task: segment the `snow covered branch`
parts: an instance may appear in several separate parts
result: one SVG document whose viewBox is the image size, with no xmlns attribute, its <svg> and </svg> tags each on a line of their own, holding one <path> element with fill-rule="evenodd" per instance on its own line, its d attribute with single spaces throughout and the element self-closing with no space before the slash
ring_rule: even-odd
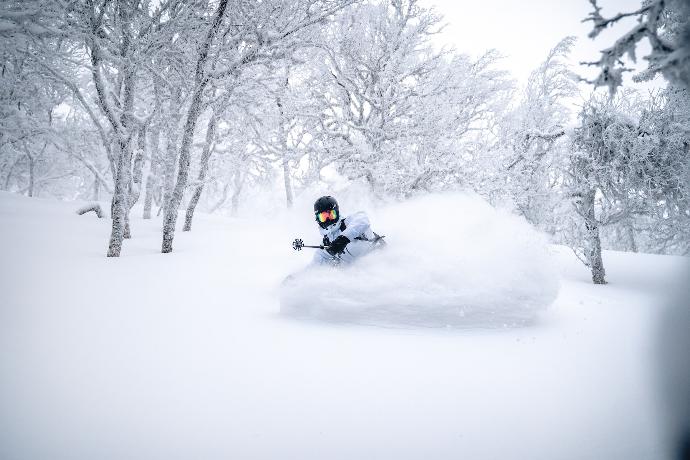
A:
<svg viewBox="0 0 690 460">
<path fill-rule="evenodd" d="M 99 219 L 104 217 L 105 216 L 103 211 L 100 205 L 96 203 L 92 203 L 94 204 L 88 204 L 83 206 L 79 208 L 76 212 L 78 215 L 83 215 L 89 212 L 94 212 L 97 216 Z"/>
</svg>

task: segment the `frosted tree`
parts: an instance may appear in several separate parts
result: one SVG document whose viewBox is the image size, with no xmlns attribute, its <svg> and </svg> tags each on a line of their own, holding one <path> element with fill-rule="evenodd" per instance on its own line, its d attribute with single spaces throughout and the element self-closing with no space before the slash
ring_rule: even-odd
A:
<svg viewBox="0 0 690 460">
<path fill-rule="evenodd" d="M 237 126 L 244 125 L 243 128 L 257 136 L 242 134 L 234 130 L 233 135 L 248 142 L 268 137 L 270 113 L 274 108 L 272 95 L 267 90 L 271 81 L 275 79 L 274 72 L 269 71 L 273 66 L 267 66 L 258 66 L 230 76 L 220 81 L 214 81 L 212 95 L 208 104 L 205 140 L 196 144 L 201 148 L 192 195 L 187 206 L 183 231 L 191 231 L 194 213 L 209 179 L 209 171 L 213 154 L 219 149 L 217 144 L 219 140 L 218 129 L 220 124 Z M 238 151 L 247 149 L 236 147 L 232 149 L 242 156 Z"/>
<path fill-rule="evenodd" d="M 272 182 L 274 168 L 272 159 L 266 157 L 264 153 L 257 143 L 248 120 L 236 119 L 234 124 L 223 123 L 219 124 L 217 140 L 209 169 L 208 189 L 210 189 L 208 211 L 214 212 L 220 209 L 229 210 L 229 214 L 235 216 L 239 213 L 243 198 L 247 191 Z"/>
<path fill-rule="evenodd" d="M 645 200 L 647 213 L 636 223 L 640 230 L 648 234 L 650 242 L 650 250 L 685 255 L 690 254 L 690 97 L 687 90 L 671 86 L 650 100 L 642 113 L 640 120 L 640 138 L 636 153 L 640 160 L 634 192 L 635 196 Z"/>
<path fill-rule="evenodd" d="M 289 67 L 286 67 L 285 78 L 279 83 L 275 98 L 278 127 L 276 139 L 277 152 L 281 159 L 284 186 L 286 197 L 286 203 L 288 208 L 292 207 L 294 199 L 294 194 L 292 182 L 292 175 L 290 165 L 290 160 L 294 160 L 296 156 L 295 151 L 299 146 L 303 144 L 306 132 L 302 129 L 300 133 L 295 133 L 295 130 L 299 129 L 299 121 L 295 119 L 293 107 L 289 102 L 289 90 L 290 86 L 289 77 Z"/>
<path fill-rule="evenodd" d="M 553 232 L 553 209 L 555 201 L 559 199 L 558 187 L 560 178 L 558 171 L 564 154 L 563 149 L 567 146 L 566 131 L 572 116 L 568 104 L 577 93 L 576 77 L 568 65 L 567 60 L 575 41 L 575 37 L 565 37 L 548 54 L 544 62 L 530 74 L 523 96 L 518 106 L 501 123 L 501 142 L 504 152 L 508 155 L 505 159 L 508 182 L 500 184 L 502 190 L 509 193 L 519 212 L 532 223 Z"/>
<path fill-rule="evenodd" d="M 68 105 L 71 109 L 60 129 L 49 129 L 49 142 L 57 152 L 81 163 L 81 167 L 93 174 L 93 196 L 97 198 L 99 190 L 112 191 L 112 182 L 115 175 L 115 164 L 111 146 L 112 138 L 107 122 L 102 116 L 89 86 L 90 73 L 87 59 L 83 51 L 82 30 L 78 25 L 79 12 L 85 8 L 85 4 L 75 5 L 70 10 L 62 3 L 39 0 L 28 0 L 24 2 L 6 2 L 0 5 L 0 15 L 2 22 L 0 29 L 0 39 L 3 43 L 4 67 L 3 77 L 10 76 L 17 68 L 16 63 L 21 62 L 24 77 L 9 87 L 15 95 L 19 91 L 31 91 L 33 105 L 41 101 L 40 95 L 49 92 L 60 95 L 59 102 Z M 105 153 L 108 168 L 104 168 L 100 158 Z M 37 113 L 45 113 L 53 109 L 47 106 Z M 31 81 L 41 81 L 32 91 Z M 33 116 L 35 122 L 40 122 L 45 117 Z M 57 117 L 52 120 L 54 124 L 61 121 Z M 99 141 L 94 143 L 90 138 Z"/>
<path fill-rule="evenodd" d="M 186 112 L 179 153 L 177 177 L 168 208 L 164 217 L 162 253 L 171 253 L 178 213 L 189 180 L 192 143 L 197 123 L 202 112 L 210 82 L 239 74 L 249 67 L 283 58 L 301 44 L 300 38 L 313 27 L 353 2 L 345 0 L 300 0 L 288 4 L 276 1 L 243 4 L 241 8 L 228 8 L 228 0 L 220 0 L 201 40 L 197 49 L 189 107 Z"/>
<path fill-rule="evenodd" d="M 24 60 L 16 55 L 15 59 L 8 59 L 4 64 L 1 79 L 0 95 L 2 116 L 0 123 L 0 150 L 3 160 L 0 167 L 4 174 L 3 187 L 6 190 L 14 189 L 29 196 L 34 196 L 38 163 L 46 162 L 46 150 L 51 139 L 52 111 L 59 101 L 51 98 L 41 86 L 41 81 L 27 76 Z"/>
<path fill-rule="evenodd" d="M 0 77 L 0 188 L 26 194 L 35 197 L 45 188 L 52 188 L 55 196 L 65 196 L 59 185 L 61 179 L 70 178 L 82 167 L 76 161 L 81 160 L 86 167 L 94 164 L 83 154 L 70 154 L 70 149 L 66 147 L 71 134 L 76 134 L 55 115 L 56 109 L 60 104 L 69 99 L 70 94 L 63 84 L 56 84 L 37 57 L 43 48 L 36 44 L 35 30 L 22 33 L 21 28 L 25 21 L 22 10 L 11 9 L 11 5 L 3 5 L 2 14 L 9 17 L 8 23 L 0 32 L 1 55 L 3 62 Z"/>
<path fill-rule="evenodd" d="M 637 17 L 637 24 L 631 29 L 618 38 L 612 46 L 602 51 L 600 60 L 587 63 L 600 68 L 600 74 L 591 82 L 597 86 L 607 86 L 612 93 L 622 84 L 623 73 L 630 70 L 624 67 L 622 59 L 626 54 L 635 62 L 637 44 L 646 37 L 652 48 L 651 54 L 645 57 L 648 62 L 648 67 L 640 77 L 645 79 L 660 72 L 669 81 L 690 89 L 690 0 L 648 0 L 642 3 L 639 9 L 629 12 L 620 13 L 608 18 L 602 16 L 597 0 L 589 0 L 594 9 L 584 21 L 592 21 L 593 27 L 589 38 L 596 38 L 601 31 L 627 17 Z"/>
<path fill-rule="evenodd" d="M 623 73 L 630 70 L 625 68 L 622 59 L 626 55 L 635 61 L 637 44 L 646 37 L 653 51 L 645 58 L 648 62 L 647 68 L 632 78 L 636 80 L 646 80 L 660 73 L 669 81 L 669 87 L 663 97 L 664 103 L 646 109 L 641 118 L 631 162 L 636 165 L 636 181 L 628 190 L 628 196 L 645 202 L 644 211 L 624 219 L 616 225 L 616 232 L 627 236 L 626 248 L 636 250 L 635 227 L 643 232 L 648 239 L 647 249 L 687 253 L 686 241 L 688 208 L 687 201 L 688 166 L 687 117 L 688 108 L 686 91 L 690 88 L 690 0 L 650 0 L 643 2 L 639 9 L 604 18 L 596 0 L 590 0 L 594 10 L 584 21 L 592 21 L 593 27 L 590 37 L 595 39 L 601 31 L 627 17 L 636 17 L 636 25 L 617 39 L 613 45 L 603 51 L 599 60 L 588 64 L 599 67 L 601 73 L 591 82 L 598 86 L 606 86 L 612 94 L 622 83 Z"/>
<path fill-rule="evenodd" d="M 643 177 L 649 155 L 639 148 L 641 135 L 634 115 L 639 112 L 636 101 L 625 92 L 613 99 L 594 97 L 587 102 L 580 113 L 580 123 L 573 133 L 571 150 L 565 166 L 565 183 L 568 193 L 573 199 L 574 209 L 579 220 L 574 227 L 583 229 L 579 239 L 571 242 L 583 262 L 591 269 L 593 282 L 597 284 L 605 284 L 605 271 L 602 258 L 601 228 L 645 212 L 643 203 L 634 192 Z"/>
<path fill-rule="evenodd" d="M 413 113 L 413 120 L 418 111 L 425 122 L 416 140 L 413 168 L 410 172 L 411 181 L 408 194 L 423 190 L 431 191 L 459 188 L 477 188 L 483 177 L 478 172 L 486 167 L 488 146 L 497 140 L 497 125 L 507 108 L 513 93 L 513 85 L 506 72 L 497 69 L 501 56 L 493 49 L 476 59 L 472 59 L 465 55 L 455 55 L 441 66 L 422 87 L 436 88 L 429 92 L 423 103 Z"/>
<path fill-rule="evenodd" d="M 164 117 L 163 104 L 160 93 L 160 87 L 157 83 L 157 79 L 154 77 L 154 96 L 156 108 L 155 113 L 150 122 L 148 132 L 148 140 L 145 139 L 149 147 L 149 165 L 146 175 L 144 190 L 144 196 L 143 219 L 151 219 L 153 205 L 154 201 L 161 204 L 161 180 L 164 162 L 161 147 L 161 130 L 164 123 Z"/>
<path fill-rule="evenodd" d="M 459 155 L 457 143 L 449 140 L 467 139 L 470 131 L 479 129 L 490 115 L 493 102 L 507 87 L 504 74 L 493 70 L 498 58 L 497 53 L 489 53 L 475 60 L 443 50 L 436 50 L 431 40 L 441 27 L 441 17 L 432 10 L 422 7 L 417 0 L 365 3 L 351 9 L 340 17 L 334 27 L 325 31 L 321 47 L 326 56 L 331 86 L 324 95 L 328 106 L 324 113 L 324 129 L 344 142 L 334 159 L 340 172 L 351 180 L 363 180 L 378 194 L 392 194 L 400 196 L 451 182 Z"/>
<path fill-rule="evenodd" d="M 288 62 L 270 73 L 274 77 L 264 82 L 265 87 L 271 89 L 260 104 L 256 103 L 254 108 L 247 107 L 247 112 L 252 114 L 253 143 L 265 160 L 274 162 L 281 171 L 286 207 L 292 207 L 295 194 L 305 183 L 305 176 L 301 175 L 298 167 L 302 160 L 309 157 L 313 159 L 318 155 L 321 143 L 328 143 L 330 134 L 323 130 L 321 114 L 324 109 L 321 97 L 325 90 L 324 82 L 319 80 L 319 73 L 322 69 L 315 68 L 322 65 L 313 53 L 300 53 L 299 57 L 295 56 Z M 264 90 L 257 88 L 255 100 L 262 96 L 257 93 Z"/>
<path fill-rule="evenodd" d="M 108 127 L 109 156 L 111 160 L 114 179 L 113 196 L 111 208 L 112 228 L 107 256 L 114 257 L 120 256 L 123 238 L 127 235 L 129 210 L 133 201 L 139 194 L 141 184 L 142 138 L 151 113 L 146 71 L 151 58 L 161 51 L 161 43 L 165 43 L 175 24 L 170 13 L 175 8 L 183 8 L 179 2 L 162 2 L 155 5 L 143 0 L 122 1 L 116 2 L 102 2 L 88 1 L 70 5 L 57 4 L 63 14 L 55 25 L 65 29 L 64 35 L 73 41 L 74 60 L 90 73 L 98 109 Z M 65 78 L 65 85 L 71 82 Z M 79 98 L 78 91 L 73 92 Z"/>
</svg>

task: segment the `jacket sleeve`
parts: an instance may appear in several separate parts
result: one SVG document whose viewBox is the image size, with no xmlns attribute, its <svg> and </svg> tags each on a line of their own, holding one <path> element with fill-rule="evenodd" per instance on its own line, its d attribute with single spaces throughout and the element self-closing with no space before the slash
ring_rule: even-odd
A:
<svg viewBox="0 0 690 460">
<path fill-rule="evenodd" d="M 369 220 L 367 216 L 364 212 L 358 212 L 351 215 L 346 218 L 346 229 L 342 233 L 342 235 L 346 236 L 349 240 L 353 240 L 357 237 L 367 232 L 370 228 L 370 224 Z"/>
</svg>

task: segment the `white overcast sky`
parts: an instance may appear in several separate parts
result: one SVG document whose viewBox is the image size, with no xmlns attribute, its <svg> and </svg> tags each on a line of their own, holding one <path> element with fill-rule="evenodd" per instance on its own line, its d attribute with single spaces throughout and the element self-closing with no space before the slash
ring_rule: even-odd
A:
<svg viewBox="0 0 690 460">
<path fill-rule="evenodd" d="M 552 48 L 565 36 L 574 35 L 578 40 L 572 54 L 573 63 L 598 60 L 600 50 L 609 46 L 635 23 L 632 18 L 611 29 L 602 32 L 595 41 L 587 37 L 592 24 L 580 22 L 591 12 L 591 4 L 586 0 L 423 0 L 425 5 L 431 6 L 444 15 L 447 25 L 441 40 L 455 47 L 458 51 L 475 56 L 493 47 L 506 56 L 503 67 L 511 72 L 521 85 L 525 83 L 529 73 L 543 61 L 548 51 Z M 634 0 L 599 0 L 604 17 L 612 16 L 619 12 L 628 12 L 639 8 L 641 2 Z M 642 58 L 650 50 L 646 42 L 638 51 L 638 68 L 644 68 L 645 62 Z M 577 66 L 576 72 L 590 78 L 595 74 L 594 70 L 585 66 Z M 664 81 L 657 76 L 657 81 L 642 86 L 634 85 L 639 89 L 660 87 Z M 625 80 L 631 84 L 629 75 Z"/>
</svg>

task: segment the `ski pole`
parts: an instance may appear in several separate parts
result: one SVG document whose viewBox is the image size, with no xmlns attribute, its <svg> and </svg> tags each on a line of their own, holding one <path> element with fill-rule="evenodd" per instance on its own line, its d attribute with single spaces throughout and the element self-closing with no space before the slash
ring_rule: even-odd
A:
<svg viewBox="0 0 690 460">
<path fill-rule="evenodd" d="M 292 244 L 293 249 L 299 251 L 303 248 L 326 249 L 330 246 L 324 245 L 306 245 L 304 244 L 302 239 L 295 239 Z"/>
</svg>

